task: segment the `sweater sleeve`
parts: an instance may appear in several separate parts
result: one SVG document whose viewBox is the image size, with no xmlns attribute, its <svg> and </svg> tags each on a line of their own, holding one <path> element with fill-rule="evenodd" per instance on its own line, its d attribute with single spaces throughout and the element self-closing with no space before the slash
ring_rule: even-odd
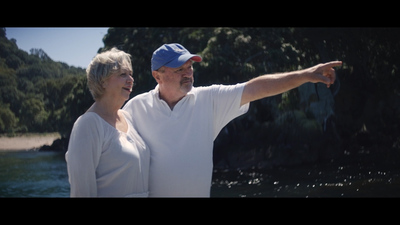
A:
<svg viewBox="0 0 400 225">
<path fill-rule="evenodd" d="M 101 137 L 102 130 L 101 125 L 95 117 L 88 112 L 77 119 L 72 129 L 69 142 L 68 149 L 65 156 L 66 160 L 70 186 L 70 197 L 93 197 L 97 196 L 96 169 L 100 160 L 102 144 Z"/>
</svg>

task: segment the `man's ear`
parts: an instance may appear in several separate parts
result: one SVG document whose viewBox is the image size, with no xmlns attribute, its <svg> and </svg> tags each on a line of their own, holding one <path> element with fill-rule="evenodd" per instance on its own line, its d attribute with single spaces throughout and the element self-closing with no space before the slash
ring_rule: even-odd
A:
<svg viewBox="0 0 400 225">
<path fill-rule="evenodd" d="M 152 75 L 157 82 L 158 83 L 160 83 L 161 79 L 160 81 L 160 75 L 158 71 L 152 71 Z"/>
</svg>

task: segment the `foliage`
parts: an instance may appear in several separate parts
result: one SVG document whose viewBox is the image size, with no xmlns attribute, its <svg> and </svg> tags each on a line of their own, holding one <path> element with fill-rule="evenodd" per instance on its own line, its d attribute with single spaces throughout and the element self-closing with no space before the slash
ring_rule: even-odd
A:
<svg viewBox="0 0 400 225">
<path fill-rule="evenodd" d="M 64 63 L 54 61 L 41 49 L 31 49 L 30 54 L 18 48 L 17 44 L 15 39 L 8 40 L 5 36 L 7 31 L 3 27 L 0 37 L 0 133 L 29 132 L 60 132 L 64 137 L 68 137 L 73 123 L 79 115 L 83 113 L 90 105 L 93 101 L 87 94 L 85 70 L 82 68 L 71 67 Z"/>
</svg>

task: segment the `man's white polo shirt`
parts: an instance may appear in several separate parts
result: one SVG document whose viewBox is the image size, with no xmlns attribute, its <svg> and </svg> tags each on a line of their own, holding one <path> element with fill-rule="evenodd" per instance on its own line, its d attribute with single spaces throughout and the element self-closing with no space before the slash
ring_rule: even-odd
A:
<svg viewBox="0 0 400 225">
<path fill-rule="evenodd" d="M 249 107 L 249 103 L 240 107 L 241 98 L 245 83 L 233 85 L 215 85 L 204 87 L 195 87 L 182 99 L 171 110 L 165 101 L 159 98 L 158 84 L 155 89 L 137 96 L 128 101 L 123 109 L 131 113 L 134 126 L 149 147 L 151 155 L 149 181 L 149 197 L 209 197 L 210 193 L 213 165 L 213 144 L 215 139 L 224 126 L 233 119 L 247 112 Z"/>
</svg>

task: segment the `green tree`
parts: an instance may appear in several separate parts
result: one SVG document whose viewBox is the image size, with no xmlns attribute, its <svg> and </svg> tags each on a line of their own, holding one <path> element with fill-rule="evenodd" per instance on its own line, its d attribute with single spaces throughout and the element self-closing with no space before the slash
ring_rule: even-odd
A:
<svg viewBox="0 0 400 225">
<path fill-rule="evenodd" d="M 10 109 L 9 106 L 9 104 L 0 104 L 0 132 L 3 133 L 13 133 L 15 128 L 17 127 L 18 119 Z"/>
<path fill-rule="evenodd" d="M 47 121 L 48 113 L 45 109 L 45 105 L 40 96 L 31 94 L 29 94 L 23 99 L 20 112 L 20 121 L 22 126 L 26 126 L 27 130 L 33 130 L 38 132 L 42 132 L 46 131 L 46 127 L 47 125 L 45 122 Z"/>
<path fill-rule="evenodd" d="M 92 105 L 94 101 L 87 86 L 87 81 L 86 76 L 78 76 L 74 77 L 74 81 L 75 80 L 74 84 L 68 93 L 65 97 L 63 101 L 63 107 L 58 111 L 56 115 L 59 120 L 60 127 L 58 131 L 60 132 L 63 137 L 69 138 L 70 133 L 72 129 L 73 124 L 79 116 L 86 112 L 87 109 Z"/>
<path fill-rule="evenodd" d="M 81 68 L 77 68 L 60 62 L 55 62 L 41 49 L 31 49 L 30 54 L 19 49 L 15 39 L 8 40 L 5 36 L 6 29 L 2 27 L 0 34 L 0 106 L 2 106 L 2 119 L 0 132 L 53 132 L 63 128 L 66 123 L 74 123 L 64 115 L 70 110 L 64 107 L 75 107 L 64 105 L 71 91 L 78 91 L 74 87 L 80 78 L 85 76 L 85 70 Z M 86 88 L 86 86 L 78 88 Z"/>
</svg>

